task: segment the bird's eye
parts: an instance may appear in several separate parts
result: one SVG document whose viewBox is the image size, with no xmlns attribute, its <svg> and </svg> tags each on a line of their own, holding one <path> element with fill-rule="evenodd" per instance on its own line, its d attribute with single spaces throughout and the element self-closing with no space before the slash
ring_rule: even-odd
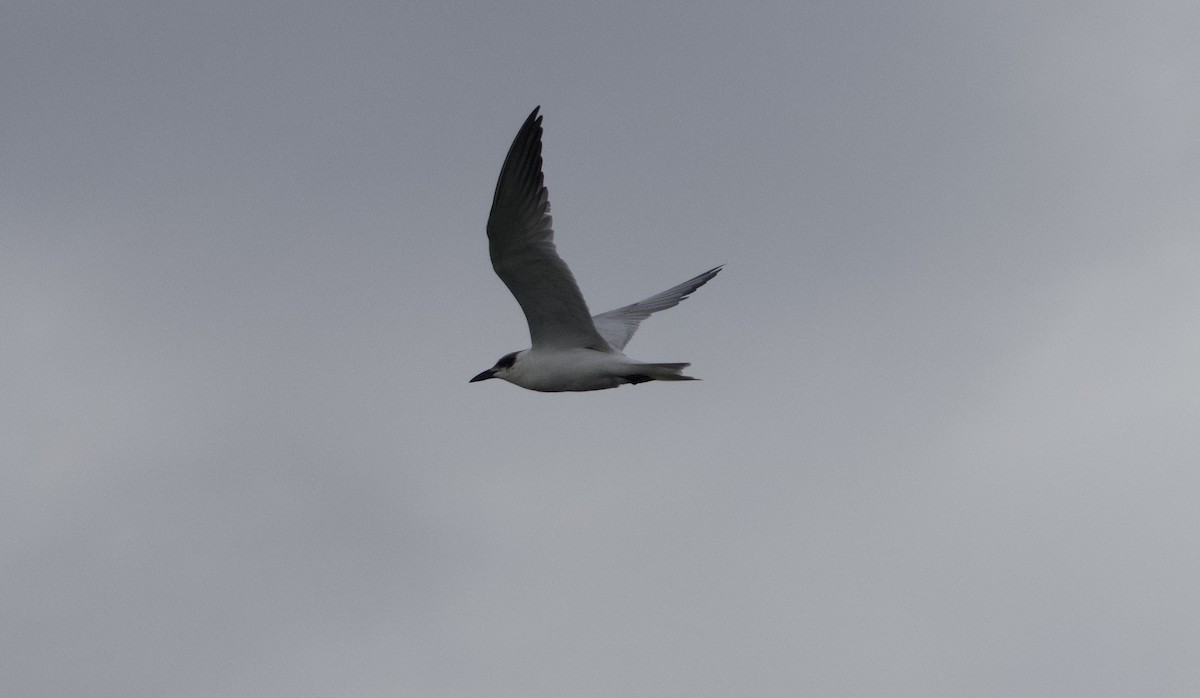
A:
<svg viewBox="0 0 1200 698">
<path fill-rule="evenodd" d="M 495 368 L 510 368 L 514 365 L 516 358 L 516 352 L 503 356 L 497 363 Z"/>
</svg>

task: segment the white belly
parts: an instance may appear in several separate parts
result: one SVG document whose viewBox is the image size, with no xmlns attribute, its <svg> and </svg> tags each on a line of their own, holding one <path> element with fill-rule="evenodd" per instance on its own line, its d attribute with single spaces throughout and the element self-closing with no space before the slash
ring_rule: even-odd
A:
<svg viewBox="0 0 1200 698">
<path fill-rule="evenodd" d="M 585 391 L 612 388 L 627 382 L 625 376 L 638 373 L 637 368 L 638 363 L 617 352 L 602 352 L 589 349 L 571 349 L 562 351 L 531 350 L 525 354 L 506 378 L 512 383 L 531 390 L 547 392 L 572 391 Z"/>
</svg>

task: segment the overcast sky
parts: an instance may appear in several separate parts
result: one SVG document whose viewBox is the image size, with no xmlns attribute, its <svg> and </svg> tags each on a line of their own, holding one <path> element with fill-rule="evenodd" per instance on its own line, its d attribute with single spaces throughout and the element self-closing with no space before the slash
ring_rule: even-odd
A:
<svg viewBox="0 0 1200 698">
<path fill-rule="evenodd" d="M 0 695 L 25 698 L 743 696 L 1197 696 L 1200 692 L 1200 11 L 1195 2 L 801 2 L 749 3 L 105 2 L 8 0 L 0 17 Z M 647 361 L 690 361 L 698 383 L 654 383 L 586 394 L 542 394 L 469 378 L 529 341 L 521 311 L 489 266 L 484 228 L 496 176 L 513 135 L 534 105 L 545 113 L 544 157 L 559 246 L 596 313 L 649 296 L 722 262 L 727 269 L 688 301 L 645 322 L 628 352 Z"/>
</svg>

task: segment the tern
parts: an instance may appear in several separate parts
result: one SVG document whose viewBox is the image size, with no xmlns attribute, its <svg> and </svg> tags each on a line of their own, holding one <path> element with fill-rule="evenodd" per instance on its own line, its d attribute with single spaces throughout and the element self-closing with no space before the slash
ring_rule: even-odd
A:
<svg viewBox="0 0 1200 698">
<path fill-rule="evenodd" d="M 544 392 L 591 391 L 656 380 L 667 381 L 697 380 L 681 373 L 688 363 L 648 363 L 628 357 L 622 352 L 642 321 L 655 312 L 676 306 L 721 270 L 719 266 L 649 298 L 593 317 L 569 268 L 556 252 L 549 202 L 542 171 L 541 118 L 538 107 L 531 112 L 512 143 L 499 176 L 487 225 L 490 257 L 495 272 L 513 294 L 526 316 L 533 347 L 504 355 L 492 367 L 470 379 L 472 383 L 496 377 L 527 389 Z"/>
</svg>

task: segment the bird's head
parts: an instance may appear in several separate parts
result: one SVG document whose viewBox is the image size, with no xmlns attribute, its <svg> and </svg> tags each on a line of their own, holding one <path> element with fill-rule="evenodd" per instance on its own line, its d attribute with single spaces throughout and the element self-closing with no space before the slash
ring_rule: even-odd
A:
<svg viewBox="0 0 1200 698">
<path fill-rule="evenodd" d="M 507 354 L 499 359 L 493 367 L 473 377 L 469 382 L 475 382 L 495 378 L 499 378 L 508 380 L 508 375 L 513 369 L 520 357 L 526 351 L 519 351 Z"/>
</svg>

